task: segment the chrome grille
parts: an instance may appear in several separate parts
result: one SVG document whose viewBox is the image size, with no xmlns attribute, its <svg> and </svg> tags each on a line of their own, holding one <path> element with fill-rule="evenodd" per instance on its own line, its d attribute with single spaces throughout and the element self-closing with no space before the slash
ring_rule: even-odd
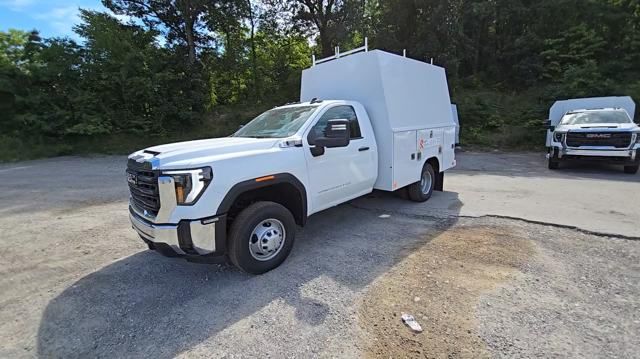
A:
<svg viewBox="0 0 640 359">
<path fill-rule="evenodd" d="M 146 162 L 140 163 L 133 160 L 129 160 L 126 172 L 127 174 L 127 180 L 133 204 L 137 207 L 146 211 L 153 216 L 157 215 L 160 208 L 160 202 L 158 188 L 158 173 L 150 169 L 150 165 Z"/>
<path fill-rule="evenodd" d="M 628 148 L 631 144 L 631 140 L 632 136 L 631 132 L 568 132 L 566 139 L 567 146 L 572 147 L 595 146 L 622 148 Z"/>
</svg>

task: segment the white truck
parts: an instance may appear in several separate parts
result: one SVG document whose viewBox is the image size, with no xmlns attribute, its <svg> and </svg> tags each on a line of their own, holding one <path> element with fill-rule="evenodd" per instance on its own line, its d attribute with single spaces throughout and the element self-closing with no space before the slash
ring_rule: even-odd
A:
<svg viewBox="0 0 640 359">
<path fill-rule="evenodd" d="M 597 161 L 624 166 L 624 172 L 631 174 L 636 174 L 640 166 L 640 128 L 633 120 L 635 112 L 635 102 L 629 97 L 604 97 L 598 98 L 571 99 L 557 102 L 551 107 L 549 117 L 546 123 L 547 131 L 546 145 L 548 149 L 548 169 L 558 169 L 563 161 Z"/>
<path fill-rule="evenodd" d="M 161 145 L 133 153 L 128 158 L 127 179 L 130 190 L 130 219 L 133 227 L 150 248 L 169 256 L 183 257 L 190 261 L 217 262 L 229 260 L 242 270 L 255 274 L 264 273 L 280 265 L 292 249 L 297 225 L 303 226 L 310 215 L 369 193 L 376 189 L 387 191 L 406 190 L 411 200 L 423 202 L 430 198 L 434 190 L 442 190 L 445 170 L 455 166 L 455 131 L 446 76 L 443 68 L 381 51 L 369 51 L 365 47 L 318 61 L 302 74 L 301 102 L 271 109 L 260 115 L 229 137 Z"/>
</svg>

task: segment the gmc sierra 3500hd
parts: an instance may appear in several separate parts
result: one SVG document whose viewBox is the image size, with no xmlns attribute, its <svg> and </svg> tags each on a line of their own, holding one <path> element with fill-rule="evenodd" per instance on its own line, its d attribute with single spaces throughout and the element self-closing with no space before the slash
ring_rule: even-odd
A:
<svg viewBox="0 0 640 359">
<path fill-rule="evenodd" d="M 635 111 L 635 104 L 630 97 L 606 97 L 602 98 L 575 99 L 556 102 L 550 111 L 550 118 L 547 123 L 548 168 L 557 170 L 562 162 L 571 161 L 598 161 L 612 164 L 623 165 L 625 173 L 636 174 L 640 166 L 640 127 L 632 121 Z"/>
<path fill-rule="evenodd" d="M 275 108 L 260 115 L 229 137 L 161 145 L 133 153 L 128 159 L 127 178 L 131 194 L 129 210 L 133 227 L 150 248 L 169 256 L 184 257 L 191 261 L 219 262 L 228 259 L 244 271 L 256 274 L 264 273 L 280 265 L 292 249 L 297 225 L 303 226 L 308 216 L 379 189 L 387 191 L 406 190 L 411 200 L 428 201 L 433 191 L 442 189 L 445 170 L 455 166 L 455 129 L 445 71 L 439 67 L 380 51 L 368 51 L 366 46 L 348 53 L 317 61 L 303 73 L 300 103 Z"/>
</svg>

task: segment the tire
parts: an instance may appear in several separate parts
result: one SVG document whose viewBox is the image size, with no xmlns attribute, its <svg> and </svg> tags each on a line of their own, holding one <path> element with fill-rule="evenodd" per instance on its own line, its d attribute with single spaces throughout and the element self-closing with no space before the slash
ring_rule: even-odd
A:
<svg viewBox="0 0 640 359">
<path fill-rule="evenodd" d="M 639 169 L 640 169 L 640 165 L 633 165 L 629 166 L 625 166 L 624 168 L 624 172 L 628 174 L 634 174 L 638 173 Z"/>
<path fill-rule="evenodd" d="M 296 226 L 294 218 L 290 211 L 280 204 L 272 202 L 256 202 L 244 209 L 234 220 L 230 229 L 228 243 L 228 255 L 231 262 L 240 269 L 251 274 L 263 274 L 278 267 L 288 256 L 294 244 Z M 281 236 L 281 241 L 278 246 L 278 236 Z"/>
<path fill-rule="evenodd" d="M 425 163 L 422 171 L 421 180 L 407 187 L 408 196 L 411 201 L 418 202 L 425 202 L 430 199 L 434 190 L 436 183 L 437 178 L 434 169 L 430 163 Z"/>
<path fill-rule="evenodd" d="M 560 168 L 560 162 L 558 158 L 558 150 L 559 149 L 555 148 L 554 149 L 550 149 L 548 161 L 548 169 L 552 170 L 556 170 Z"/>
<path fill-rule="evenodd" d="M 550 170 L 556 170 L 560 168 L 560 161 L 558 158 L 558 149 L 556 148 L 550 148 L 549 151 L 549 158 L 547 161 L 547 168 L 548 166 Z"/>
</svg>

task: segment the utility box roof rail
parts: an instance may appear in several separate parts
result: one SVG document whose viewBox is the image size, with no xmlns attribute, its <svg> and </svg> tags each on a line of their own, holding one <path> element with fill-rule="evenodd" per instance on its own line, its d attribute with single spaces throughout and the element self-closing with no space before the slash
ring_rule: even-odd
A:
<svg viewBox="0 0 640 359">
<path fill-rule="evenodd" d="M 315 55 L 312 55 L 312 66 L 315 66 L 319 64 L 333 60 L 353 54 L 361 52 L 369 52 L 368 45 L 368 39 L 369 38 L 365 37 L 363 46 L 358 48 L 353 49 L 342 53 L 340 51 L 340 47 L 336 46 L 334 49 L 336 55 L 321 59 L 316 59 Z M 403 57 L 407 57 L 406 48 L 403 51 Z M 431 58 L 430 62 L 433 66 L 433 58 Z"/>
<path fill-rule="evenodd" d="M 319 64 L 333 60 L 353 54 L 360 52 L 368 52 L 368 38 L 365 38 L 364 46 L 344 52 L 345 53 L 340 53 L 340 49 L 339 46 L 335 47 L 335 55 L 322 59 L 316 60 L 315 55 L 312 55 L 312 65 L 315 66 Z"/>
</svg>

